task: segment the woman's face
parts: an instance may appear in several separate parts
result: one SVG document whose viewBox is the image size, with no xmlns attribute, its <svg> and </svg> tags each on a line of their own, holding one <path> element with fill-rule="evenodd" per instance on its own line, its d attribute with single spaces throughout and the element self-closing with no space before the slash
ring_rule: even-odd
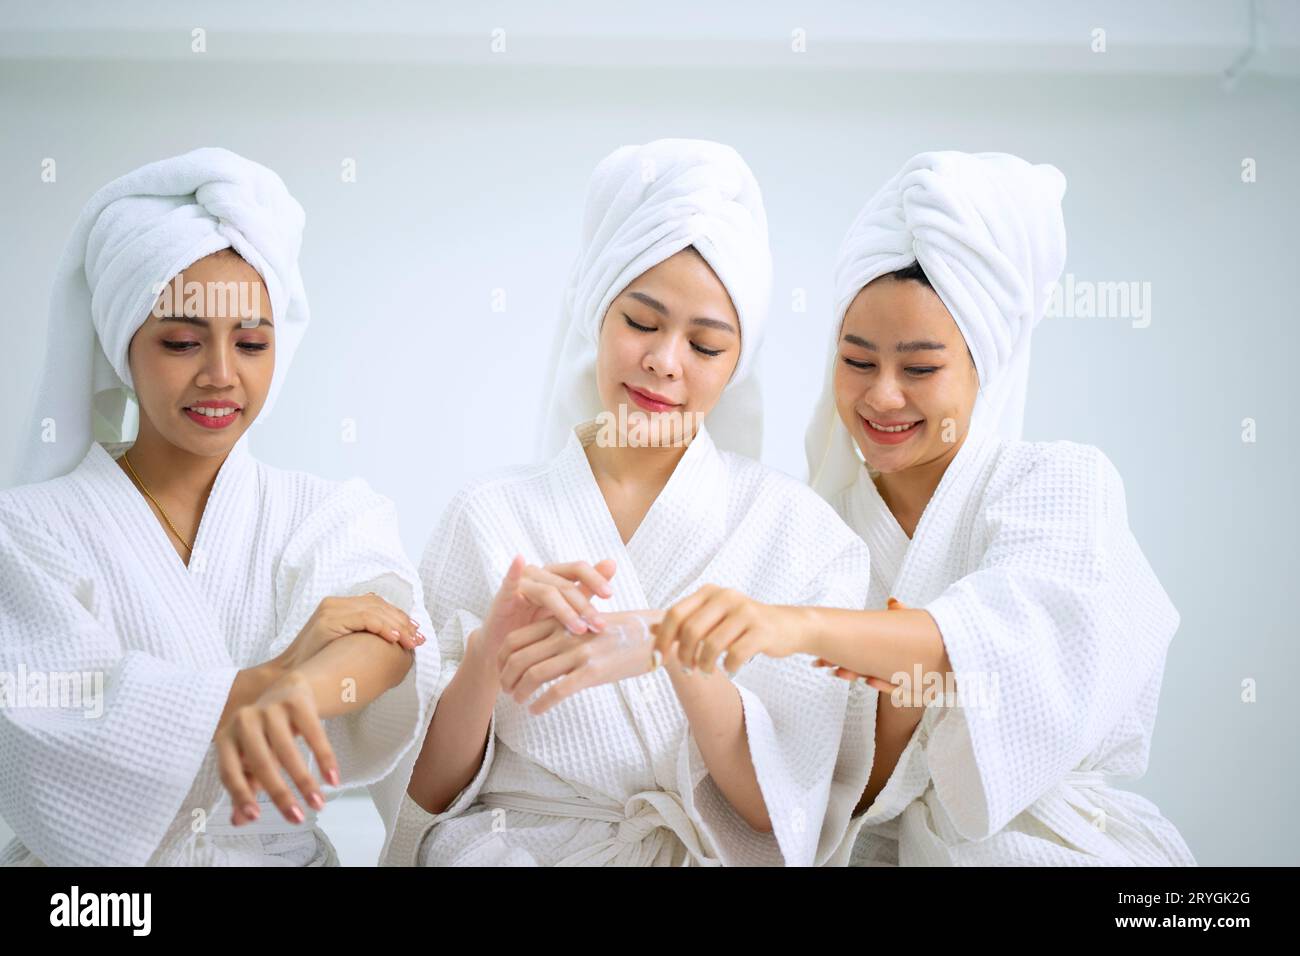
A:
<svg viewBox="0 0 1300 956">
<path fill-rule="evenodd" d="M 695 433 L 700 419 L 715 406 L 738 363 L 741 344 L 739 320 L 727 290 L 706 261 L 690 246 L 644 272 L 615 298 L 602 320 L 598 342 L 597 381 L 602 407 L 614 417 L 624 405 L 628 431 L 619 438 L 635 445 L 674 444 L 680 436 L 688 441 Z"/>
<path fill-rule="evenodd" d="M 965 437 L 979 387 L 978 376 L 963 337 L 939 296 L 922 282 L 883 277 L 866 285 L 851 302 L 841 326 L 834 382 L 837 410 L 870 467 L 886 475 L 952 457 Z"/>
<path fill-rule="evenodd" d="M 158 299 L 147 320 L 132 337 L 128 358 L 141 413 L 140 438 L 152 433 L 179 449 L 204 457 L 225 455 L 252 423 L 265 403 L 274 367 L 274 338 L 269 294 L 259 274 L 244 259 L 229 249 L 196 261 L 177 276 Z"/>
</svg>

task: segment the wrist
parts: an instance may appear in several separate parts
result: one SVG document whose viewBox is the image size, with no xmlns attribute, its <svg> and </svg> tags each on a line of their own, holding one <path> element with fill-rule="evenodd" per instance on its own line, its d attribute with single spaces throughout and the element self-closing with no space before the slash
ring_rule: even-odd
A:
<svg viewBox="0 0 1300 956">
<path fill-rule="evenodd" d="M 827 657 L 825 642 L 825 623 L 821 608 L 814 606 L 792 606 L 787 609 L 792 615 L 792 632 L 797 635 L 795 649 L 797 653 L 803 653 L 818 657 Z"/>
<path fill-rule="evenodd" d="M 477 675 L 480 679 L 495 684 L 499 683 L 499 669 L 495 656 L 492 652 L 486 639 L 482 628 L 476 628 L 469 636 L 466 643 L 466 650 L 464 660 L 462 665 Z"/>
<path fill-rule="evenodd" d="M 256 692 L 255 697 L 280 680 L 293 670 L 292 664 L 282 654 L 251 669 L 256 681 Z"/>
</svg>

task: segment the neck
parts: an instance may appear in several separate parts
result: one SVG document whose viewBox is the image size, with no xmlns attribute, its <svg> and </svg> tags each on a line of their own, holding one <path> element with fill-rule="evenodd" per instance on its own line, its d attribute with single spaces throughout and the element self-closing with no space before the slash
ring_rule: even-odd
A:
<svg viewBox="0 0 1300 956">
<path fill-rule="evenodd" d="M 593 442 L 585 447 L 585 453 L 596 477 L 607 479 L 618 484 L 641 484 L 661 486 L 666 483 L 684 454 L 687 446 L 645 447 L 605 447 Z"/>
<path fill-rule="evenodd" d="M 953 444 L 947 452 L 938 458 L 918 464 L 897 472 L 880 474 L 875 482 L 883 500 L 896 517 L 921 514 L 928 504 L 952 461 L 966 440 L 964 434 L 961 439 Z"/>
<path fill-rule="evenodd" d="M 139 436 L 125 456 L 143 484 L 155 495 L 186 503 L 197 503 L 206 501 L 220 469 L 229 453 L 214 457 L 195 455 L 169 442 L 147 425 L 142 416 Z M 118 464 L 126 471 L 124 461 Z"/>
</svg>

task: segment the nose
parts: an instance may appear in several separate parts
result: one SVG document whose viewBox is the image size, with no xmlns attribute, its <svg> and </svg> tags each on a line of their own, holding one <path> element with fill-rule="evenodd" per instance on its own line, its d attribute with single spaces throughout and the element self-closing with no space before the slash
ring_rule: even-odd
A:
<svg viewBox="0 0 1300 956">
<path fill-rule="evenodd" d="M 892 373 L 881 371 L 867 387 L 863 395 L 863 402 L 870 408 L 882 412 L 900 409 L 906 406 L 906 398 L 897 380 Z"/>
<path fill-rule="evenodd" d="M 235 380 L 233 344 L 218 344 L 206 351 L 205 360 L 196 381 L 199 386 L 210 388 L 223 388 L 233 385 Z"/>
<path fill-rule="evenodd" d="M 676 353 L 678 346 L 670 338 L 650 346 L 643 359 L 643 368 L 647 371 L 659 376 L 672 380 L 679 378 L 681 374 L 681 363 Z"/>
</svg>

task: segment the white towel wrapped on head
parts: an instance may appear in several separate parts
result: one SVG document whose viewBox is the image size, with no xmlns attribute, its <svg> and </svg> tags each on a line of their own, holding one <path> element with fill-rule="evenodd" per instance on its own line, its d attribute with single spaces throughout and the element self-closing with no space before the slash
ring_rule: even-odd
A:
<svg viewBox="0 0 1300 956">
<path fill-rule="evenodd" d="M 602 412 L 596 379 L 596 354 L 601 322 L 612 301 L 636 278 L 684 248 L 694 246 L 724 284 L 741 324 L 741 356 L 722 397 L 708 416 L 709 429 L 719 447 L 758 458 L 761 447 L 761 401 L 753 368 L 767 318 L 771 288 L 771 258 L 765 212 L 757 182 L 742 158 L 732 147 L 704 140 L 662 139 L 643 145 L 622 146 L 597 165 L 588 187 L 582 226 L 582 245 L 568 281 L 548 387 L 549 405 L 540 435 L 539 455 L 548 459 L 560 451 L 575 424 L 592 419 Z"/>
<path fill-rule="evenodd" d="M 127 355 L 131 339 L 145 321 L 161 287 L 198 259 L 231 247 L 259 273 L 268 288 L 275 331 L 275 371 L 262 415 L 270 410 L 310 315 L 297 263 L 306 214 L 277 174 L 222 147 L 201 149 L 145 165 L 105 185 L 90 198 L 77 221 L 57 269 L 51 303 L 45 364 L 23 444 L 19 480 L 28 484 L 71 472 L 96 438 L 113 447 L 134 441 L 135 410 Z M 53 441 L 45 425 L 54 424 Z"/>
<path fill-rule="evenodd" d="M 975 361 L 981 387 L 970 429 L 1012 439 L 1021 438 L 1031 333 L 1044 314 L 1050 293 L 1065 264 L 1066 240 L 1061 203 L 1066 187 L 1065 177 L 1052 165 L 1031 163 L 1010 154 L 939 151 L 916 154 L 870 200 L 856 218 L 841 245 L 835 276 L 835 311 L 831 355 L 825 387 L 805 439 L 812 485 L 827 498 L 853 483 L 861 466 L 851 437 L 837 415 L 833 383 L 839 334 L 846 310 L 863 287 L 883 275 L 917 261 L 958 326 Z"/>
</svg>

